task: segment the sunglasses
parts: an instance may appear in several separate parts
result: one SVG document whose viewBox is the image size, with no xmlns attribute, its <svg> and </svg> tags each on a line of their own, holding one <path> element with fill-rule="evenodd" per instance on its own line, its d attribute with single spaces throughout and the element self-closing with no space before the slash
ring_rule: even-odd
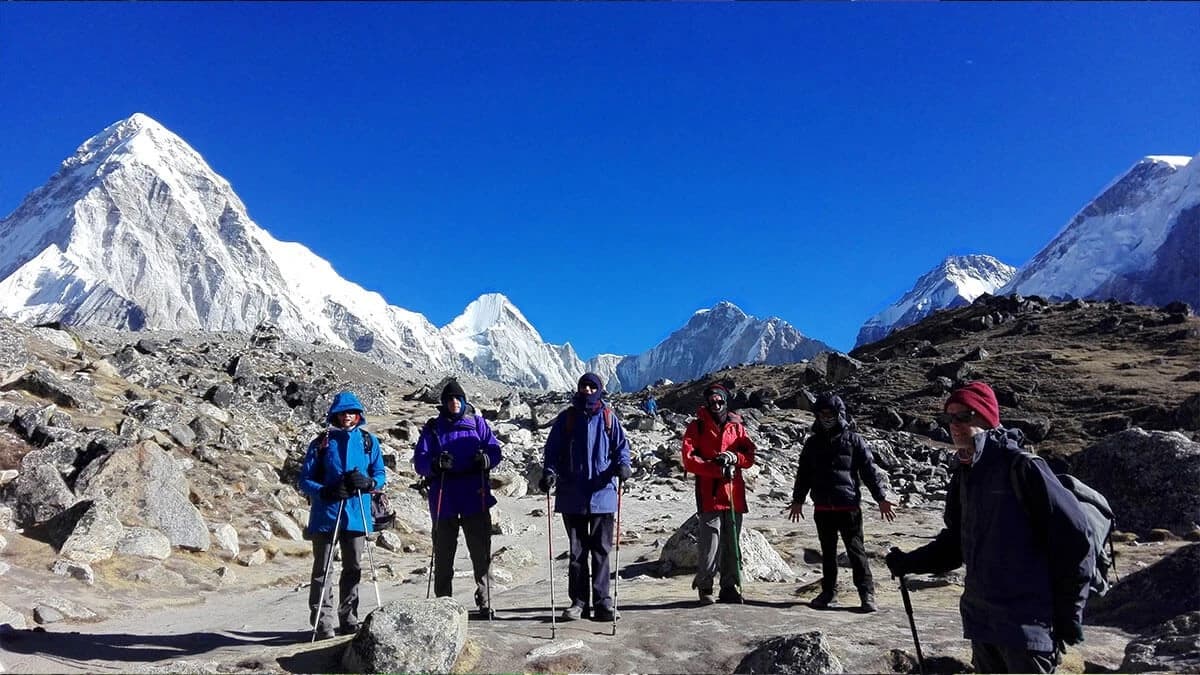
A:
<svg viewBox="0 0 1200 675">
<path fill-rule="evenodd" d="M 587 390 L 592 391 L 596 391 L 597 387 L 593 384 L 589 383 L 583 383 L 578 386 L 579 391 Z"/>
<path fill-rule="evenodd" d="M 954 413 L 943 413 L 938 416 L 940 422 L 944 425 L 954 424 L 952 423 L 964 424 L 969 422 L 976 417 L 976 413 L 973 409 Z"/>
</svg>

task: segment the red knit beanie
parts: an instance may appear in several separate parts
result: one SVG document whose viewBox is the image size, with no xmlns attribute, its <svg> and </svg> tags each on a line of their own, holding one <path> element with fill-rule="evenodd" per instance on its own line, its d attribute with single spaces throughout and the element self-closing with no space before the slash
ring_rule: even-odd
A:
<svg viewBox="0 0 1200 675">
<path fill-rule="evenodd" d="M 972 381 L 952 392 L 943 407 L 944 411 L 950 403 L 958 403 L 967 407 L 972 410 L 987 424 L 987 428 L 995 428 L 1000 426 L 1000 414 L 998 401 L 992 388 L 987 384 L 981 381 Z"/>
</svg>

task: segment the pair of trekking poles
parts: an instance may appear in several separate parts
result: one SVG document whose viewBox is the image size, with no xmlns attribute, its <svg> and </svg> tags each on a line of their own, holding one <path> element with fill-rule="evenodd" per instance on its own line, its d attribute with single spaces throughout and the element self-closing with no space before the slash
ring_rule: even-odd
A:
<svg viewBox="0 0 1200 675">
<path fill-rule="evenodd" d="M 437 548 L 437 531 L 441 512 L 442 500 L 444 493 L 444 484 L 440 483 L 433 520 L 432 533 L 432 548 L 427 571 L 427 600 L 431 598 L 434 571 L 434 559 Z M 488 484 L 490 480 L 490 470 L 481 472 L 480 499 L 482 513 L 487 511 L 486 497 Z M 491 601 L 491 586 L 490 569 L 491 561 L 489 556 L 488 565 L 488 571 L 485 575 L 485 581 L 488 617 L 489 622 L 493 617 L 494 613 Z"/>
<path fill-rule="evenodd" d="M 338 545 L 338 536 L 346 500 L 344 499 L 339 501 L 338 513 L 330 540 L 324 570 L 322 586 L 318 599 L 318 608 L 316 617 L 314 621 L 311 642 L 315 642 L 325 603 L 325 597 L 329 590 L 330 572 L 335 550 Z M 375 564 L 373 558 L 373 545 L 367 536 L 369 532 L 367 524 L 365 509 L 362 505 L 363 491 L 355 489 L 354 498 L 359 500 L 365 541 L 377 603 L 377 608 L 382 605 Z"/>
<path fill-rule="evenodd" d="M 620 570 L 621 509 L 624 481 L 618 478 L 615 532 L 615 546 L 612 617 L 611 632 L 614 637 L 617 633 L 617 622 Z M 556 639 L 556 606 L 554 596 L 554 586 L 552 534 L 553 530 L 552 515 L 551 494 L 547 490 L 546 497 L 548 568 L 548 577 L 550 593 L 551 641 Z"/>
</svg>

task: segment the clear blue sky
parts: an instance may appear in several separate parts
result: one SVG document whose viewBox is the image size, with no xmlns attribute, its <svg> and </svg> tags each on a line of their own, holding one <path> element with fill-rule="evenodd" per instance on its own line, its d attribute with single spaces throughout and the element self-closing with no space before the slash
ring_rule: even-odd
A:
<svg viewBox="0 0 1200 675">
<path fill-rule="evenodd" d="M 1200 5 L 1175 3 L 953 4 L 292 4 L 4 3 L 0 5 L 0 212 L 8 214 L 92 133 L 140 110 L 188 140 L 235 188 L 255 221 L 281 239 L 303 242 L 350 279 L 442 326 L 482 292 L 505 292 L 550 342 L 571 341 L 582 355 L 642 352 L 683 324 L 695 310 L 727 298 L 754 316 L 781 316 L 809 335 L 848 350 L 862 322 L 894 301 L 946 255 L 982 252 L 1019 267 L 1045 245 L 1090 198 L 1143 155 L 1200 152 Z"/>
</svg>

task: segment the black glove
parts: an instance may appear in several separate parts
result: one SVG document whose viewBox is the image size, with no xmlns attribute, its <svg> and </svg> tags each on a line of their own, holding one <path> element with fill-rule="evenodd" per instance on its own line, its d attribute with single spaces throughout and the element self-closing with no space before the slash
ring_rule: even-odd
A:
<svg viewBox="0 0 1200 675">
<path fill-rule="evenodd" d="M 732 481 L 734 478 L 736 466 L 735 464 L 725 464 L 722 468 L 722 475 L 725 481 Z"/>
<path fill-rule="evenodd" d="M 346 489 L 344 481 L 340 481 L 334 484 L 323 486 L 319 492 L 320 497 L 327 502 L 335 502 L 347 499 L 350 495 L 349 491 Z"/>
<path fill-rule="evenodd" d="M 728 451 L 723 451 L 716 456 L 713 460 L 714 462 L 723 467 L 730 466 L 736 464 L 736 455 Z"/>
<path fill-rule="evenodd" d="M 906 554 L 894 546 L 885 557 L 885 562 L 893 577 L 902 577 L 908 573 L 907 566 Z"/>
<path fill-rule="evenodd" d="M 442 472 L 449 471 L 453 468 L 454 460 L 453 456 L 447 452 L 442 452 L 436 459 L 434 466 L 434 471 L 439 473 Z"/>
<path fill-rule="evenodd" d="M 348 492 L 368 492 L 374 489 L 375 481 L 362 473 L 357 468 L 343 475 L 343 484 L 346 488 Z"/>
<path fill-rule="evenodd" d="M 490 460 L 486 453 L 478 452 L 473 459 L 473 464 L 476 469 L 482 472 L 490 469 Z"/>
<path fill-rule="evenodd" d="M 1083 641 L 1083 626 L 1073 615 L 1072 617 L 1056 620 L 1053 625 L 1053 636 L 1056 641 L 1060 641 L 1068 645 L 1074 645 Z"/>
<path fill-rule="evenodd" d="M 619 464 L 617 470 L 617 475 L 621 481 L 626 481 L 631 477 L 633 472 L 631 466 L 623 464 Z"/>
<path fill-rule="evenodd" d="M 556 484 L 556 474 L 552 472 L 548 472 L 543 474 L 538 484 L 539 489 L 543 492 L 548 493 L 553 489 Z"/>
</svg>

